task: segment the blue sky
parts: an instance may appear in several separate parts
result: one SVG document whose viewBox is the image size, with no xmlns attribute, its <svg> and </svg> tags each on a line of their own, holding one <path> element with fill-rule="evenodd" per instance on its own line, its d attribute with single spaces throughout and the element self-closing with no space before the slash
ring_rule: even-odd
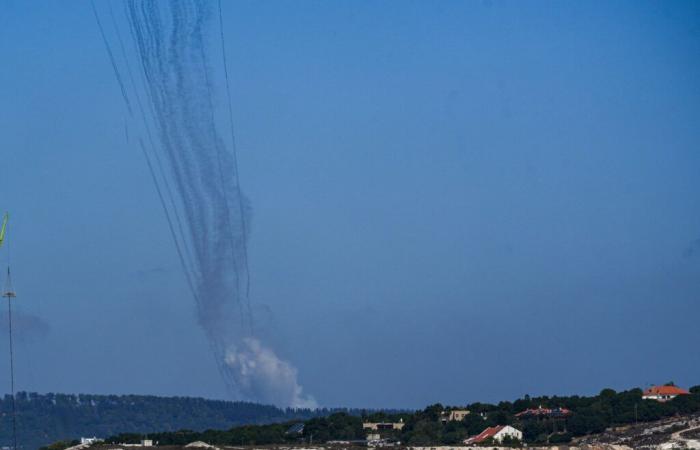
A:
<svg viewBox="0 0 700 450">
<path fill-rule="evenodd" d="M 700 224 L 700 3 L 691 2 L 512 2 L 492 0 L 480 2 L 253 2 L 225 2 L 224 15 L 242 184 L 254 207 L 250 249 L 253 301 L 259 327 L 278 352 L 297 366 L 301 384 L 323 405 L 370 407 L 418 407 L 437 401 L 450 404 L 509 399 L 526 394 L 594 393 L 604 387 L 623 388 L 673 380 L 683 386 L 699 384 Z M 222 398 L 226 395 L 194 312 L 158 200 L 139 150 L 125 141 L 123 104 L 88 2 L 4 1 L 0 15 L 0 168 L 0 208 L 11 211 L 10 247 L 19 316 L 28 319 L 18 333 L 17 388 L 45 392 L 139 393 Z M 0 383 L 6 382 L 7 362 L 0 357 Z"/>
</svg>

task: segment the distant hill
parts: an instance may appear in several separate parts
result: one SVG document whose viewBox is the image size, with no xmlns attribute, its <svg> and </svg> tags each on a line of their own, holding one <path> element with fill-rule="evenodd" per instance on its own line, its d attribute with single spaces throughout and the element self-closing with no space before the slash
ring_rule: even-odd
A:
<svg viewBox="0 0 700 450">
<path fill-rule="evenodd" d="M 56 441 L 84 436 L 105 437 L 125 432 L 146 433 L 158 431 L 225 429 L 244 424 L 262 424 L 323 416 L 330 414 L 331 410 L 281 409 L 274 406 L 243 402 L 210 400 L 199 398 L 128 395 L 92 395 L 42 394 L 19 392 L 16 397 L 18 437 L 18 447 L 22 450 L 32 450 Z M 11 396 L 7 395 L 0 400 L 0 447 L 12 447 Z"/>
</svg>

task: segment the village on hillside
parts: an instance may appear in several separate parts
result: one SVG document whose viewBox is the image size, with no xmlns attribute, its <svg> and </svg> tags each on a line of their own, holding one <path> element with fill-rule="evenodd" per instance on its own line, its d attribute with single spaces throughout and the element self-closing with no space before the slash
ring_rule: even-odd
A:
<svg viewBox="0 0 700 450">
<path fill-rule="evenodd" d="M 532 448 L 556 448 L 560 447 L 605 450 L 645 449 L 651 450 L 700 449 L 700 385 L 687 390 L 670 383 L 641 390 L 635 389 L 618 393 L 606 388 L 596 397 L 552 397 L 526 398 L 496 405 L 474 404 L 468 408 L 433 406 L 414 413 L 369 413 L 360 417 L 341 412 L 309 420 L 266 425 L 235 427 L 227 431 L 189 431 L 152 433 L 147 435 L 128 433 L 107 438 L 83 437 L 78 441 L 54 443 L 42 450 L 137 450 L 152 447 L 168 450 L 190 449 L 239 450 L 246 448 L 293 449 L 338 449 L 390 447 L 415 450 L 467 450 L 481 448 L 505 449 L 525 447 Z"/>
</svg>

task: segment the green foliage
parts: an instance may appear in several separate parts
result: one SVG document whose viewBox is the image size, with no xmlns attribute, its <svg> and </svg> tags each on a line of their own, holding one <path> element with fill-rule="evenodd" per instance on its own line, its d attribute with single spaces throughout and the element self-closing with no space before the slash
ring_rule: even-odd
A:
<svg viewBox="0 0 700 450">
<path fill-rule="evenodd" d="M 454 431 L 449 431 L 444 433 L 441 440 L 443 444 L 450 445 L 458 445 L 462 443 L 468 436 L 465 430 L 456 430 Z"/>
<path fill-rule="evenodd" d="M 462 408 L 472 411 L 461 421 L 444 421 L 443 412 L 447 409 L 440 404 L 434 404 L 414 413 L 377 411 L 283 410 L 268 406 L 237 402 L 214 402 L 198 399 L 168 399 L 134 396 L 62 396 L 51 394 L 45 398 L 36 394 L 26 394 L 18 404 L 35 414 L 51 420 L 51 414 L 62 413 L 62 429 L 57 426 L 51 431 L 60 439 L 89 435 L 110 436 L 104 430 L 112 428 L 117 432 L 108 442 L 140 442 L 144 434 L 163 445 L 182 445 L 199 440 L 220 446 L 286 444 L 303 441 L 319 443 L 331 440 L 354 440 L 366 438 L 361 422 L 405 422 L 402 431 L 384 431 L 380 433 L 412 446 L 458 445 L 468 437 L 476 435 L 489 426 L 511 425 L 523 432 L 523 441 L 529 444 L 566 444 L 574 437 L 603 432 L 607 427 L 661 419 L 678 414 L 692 414 L 700 412 L 700 386 L 693 386 L 691 395 L 679 396 L 665 403 L 642 399 L 642 390 L 637 388 L 619 392 L 606 388 L 593 397 L 526 396 L 513 402 L 501 402 L 497 404 L 475 403 Z M 547 408 L 563 407 L 572 411 L 571 416 L 517 418 L 516 414 L 527 409 L 540 407 Z M 306 419 L 303 434 L 286 434 L 289 427 L 301 419 Z M 58 441 L 54 446 L 42 450 L 62 450 L 68 445 Z M 7 396 L 0 404 L 0 413 L 9 411 Z M 521 446 L 518 440 L 506 440 L 503 445 Z M 5 414 L 2 420 L 8 421 L 9 415 Z"/>
<path fill-rule="evenodd" d="M 542 443 L 542 436 L 547 436 L 549 432 L 548 428 L 548 424 L 543 421 L 535 420 L 527 420 L 520 429 L 523 433 L 523 439 L 527 442 L 531 443 L 538 442 Z M 546 442 L 546 437 L 544 441 Z"/>
<path fill-rule="evenodd" d="M 25 450 L 33 450 L 54 442 L 57 447 L 45 450 L 60 450 L 60 446 L 76 438 L 90 436 L 106 437 L 123 433 L 133 433 L 123 437 L 139 441 L 143 438 L 142 433 L 164 432 L 173 432 L 184 429 L 199 431 L 210 429 L 228 429 L 234 426 L 248 424 L 261 424 L 311 418 L 331 414 L 332 410 L 282 409 L 273 406 L 242 402 L 219 401 L 196 398 L 127 395 L 123 396 L 46 394 L 20 392 L 16 395 L 18 440 Z M 0 399 L 0 446 L 12 447 L 11 396 L 7 395 Z M 351 411 L 356 415 L 360 411 Z"/>
<path fill-rule="evenodd" d="M 293 422 L 264 425 L 248 425 L 232 428 L 228 430 L 206 430 L 202 432 L 197 432 L 189 430 L 182 430 L 175 432 L 150 433 L 148 437 L 162 445 L 178 445 L 182 446 L 194 441 L 204 441 L 214 445 L 265 445 L 277 443 L 292 442 L 300 438 L 296 435 L 287 435 L 286 432 Z M 123 434 L 109 438 L 108 442 L 125 442 Z"/>
<path fill-rule="evenodd" d="M 512 424 L 514 419 L 512 415 L 506 410 L 500 410 L 493 413 L 489 417 L 495 425 L 507 425 Z"/>
<path fill-rule="evenodd" d="M 514 437 L 510 436 L 505 436 L 502 441 L 501 444 L 502 446 L 511 447 L 521 447 L 522 445 L 522 441 Z"/>
<path fill-rule="evenodd" d="M 567 432 L 568 433 L 556 433 L 549 436 L 549 443 L 552 444 L 562 444 L 571 442 L 573 436 L 572 434 Z"/>
<path fill-rule="evenodd" d="M 616 392 L 612 389 L 602 389 L 598 396 L 589 397 L 573 396 L 567 397 L 549 396 L 535 397 L 526 396 L 513 402 L 501 402 L 497 405 L 481 403 L 475 403 L 464 407 L 472 412 L 460 422 L 448 422 L 443 424 L 440 420 L 442 405 L 432 405 L 408 418 L 401 436 L 401 441 L 413 445 L 457 444 L 467 437 L 476 435 L 489 426 L 502 425 L 511 425 L 523 431 L 523 440 L 529 444 L 568 443 L 573 437 L 602 432 L 610 426 L 657 420 L 677 414 L 688 414 L 700 412 L 700 389 L 693 388 L 692 395 L 679 396 L 671 401 L 663 403 L 642 399 L 642 389 L 635 388 L 627 391 Z M 515 413 L 540 406 L 547 408 L 563 407 L 573 411 L 572 415 L 565 417 L 541 417 L 517 419 Z"/>
<path fill-rule="evenodd" d="M 348 440 L 363 439 L 364 437 L 361 418 L 344 413 L 336 413 L 326 417 L 320 417 L 307 421 L 304 430 L 304 436 L 311 438 L 316 442 L 324 442 L 330 440 Z"/>
<path fill-rule="evenodd" d="M 74 441 L 58 441 L 54 443 L 47 446 L 42 447 L 38 450 L 63 450 L 69 447 L 77 445 L 81 442 L 77 440 L 72 440 Z"/>
<path fill-rule="evenodd" d="M 471 413 L 464 418 L 462 422 L 463 425 L 466 430 L 468 436 L 477 435 L 487 427 L 491 425 L 491 423 L 483 418 L 480 414 Z"/>
</svg>

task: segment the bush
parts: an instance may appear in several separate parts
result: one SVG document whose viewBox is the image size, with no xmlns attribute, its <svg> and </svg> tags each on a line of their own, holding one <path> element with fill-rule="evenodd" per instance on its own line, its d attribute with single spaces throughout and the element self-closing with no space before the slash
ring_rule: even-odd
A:
<svg viewBox="0 0 700 450">
<path fill-rule="evenodd" d="M 567 432 L 568 433 L 558 433 L 552 434 L 549 438 L 549 443 L 552 444 L 560 444 L 572 442 L 571 441 L 573 437 L 572 434 Z"/>
<path fill-rule="evenodd" d="M 72 440 L 74 441 L 58 441 L 47 446 L 42 447 L 38 450 L 63 450 L 69 447 L 71 447 L 80 444 L 80 441 L 76 440 Z"/>
<path fill-rule="evenodd" d="M 511 436 L 505 436 L 502 441 L 501 444 L 502 446 L 511 447 L 521 447 L 523 442 L 519 439 Z"/>
</svg>

